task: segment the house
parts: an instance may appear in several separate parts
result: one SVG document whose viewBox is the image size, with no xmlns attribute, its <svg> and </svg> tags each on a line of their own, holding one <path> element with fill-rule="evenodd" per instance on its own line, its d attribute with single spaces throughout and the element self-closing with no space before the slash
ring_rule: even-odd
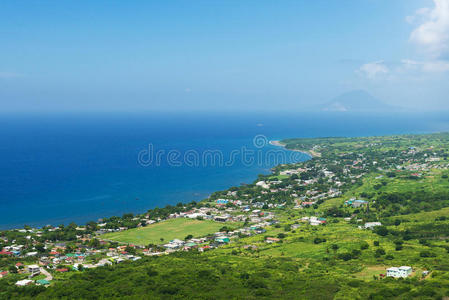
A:
<svg viewBox="0 0 449 300">
<path fill-rule="evenodd" d="M 294 230 L 298 229 L 301 225 L 299 224 L 293 224 L 292 226 L 291 224 L 291 229 Z"/>
<path fill-rule="evenodd" d="M 382 225 L 381 222 L 367 222 L 366 224 L 365 222 L 364 228 L 367 229 L 372 229 L 376 226 L 380 226 Z"/>
<path fill-rule="evenodd" d="M 0 271 L 0 278 L 2 278 L 6 276 L 7 274 L 8 276 L 8 271 Z"/>
<path fill-rule="evenodd" d="M 356 208 L 367 205 L 369 201 L 361 200 L 352 199 L 350 200 L 345 201 L 345 205 L 349 205 L 353 207 L 354 208 Z"/>
<path fill-rule="evenodd" d="M 280 241 L 280 239 L 278 238 L 269 237 L 267 238 L 266 239 L 266 243 L 275 243 Z"/>
<path fill-rule="evenodd" d="M 387 269 L 387 273 L 386 276 L 388 277 L 401 278 L 405 278 L 409 276 L 412 272 L 412 268 L 409 266 L 403 266 L 399 267 L 391 267 Z"/>
<path fill-rule="evenodd" d="M 68 269 L 66 268 L 59 268 L 61 269 L 56 269 L 57 272 L 63 272 L 61 273 L 68 272 Z"/>
<path fill-rule="evenodd" d="M 216 204 L 221 205 L 226 205 L 229 201 L 230 200 L 222 199 L 217 199 L 216 202 Z"/>
<path fill-rule="evenodd" d="M 229 243 L 230 241 L 231 240 L 227 237 L 221 236 L 220 237 L 216 237 L 215 240 L 216 242 L 221 243 Z"/>
<path fill-rule="evenodd" d="M 36 275 L 40 274 L 40 267 L 37 265 L 28 265 L 27 268 L 28 272 L 34 275 Z"/>
<path fill-rule="evenodd" d="M 117 260 L 116 258 L 116 263 L 118 264 L 123 262 L 126 261 L 122 258 L 118 258 Z"/>
<path fill-rule="evenodd" d="M 29 285 L 34 281 L 27 279 L 23 279 L 25 280 L 20 280 L 15 283 L 16 286 L 25 286 Z"/>
<path fill-rule="evenodd" d="M 308 220 L 310 225 L 314 226 L 318 226 L 319 225 L 324 224 L 326 223 L 326 219 L 324 218 L 311 217 L 307 219 L 304 220 Z"/>
<path fill-rule="evenodd" d="M 41 280 L 37 280 L 36 283 L 38 285 L 49 285 L 50 283 L 49 281 L 44 279 L 39 279 Z"/>
<path fill-rule="evenodd" d="M 264 189 L 269 189 L 270 187 L 271 186 L 264 181 L 260 181 L 256 183 L 256 186 L 259 186 L 263 188 Z"/>
<path fill-rule="evenodd" d="M 308 201 L 303 201 L 301 204 L 302 207 L 308 207 L 312 206 L 317 202 L 310 202 L 312 201 L 306 202 Z"/>
<path fill-rule="evenodd" d="M 229 217 L 230 216 L 215 216 L 214 219 L 214 221 L 220 222 L 224 222 L 228 221 Z"/>
</svg>

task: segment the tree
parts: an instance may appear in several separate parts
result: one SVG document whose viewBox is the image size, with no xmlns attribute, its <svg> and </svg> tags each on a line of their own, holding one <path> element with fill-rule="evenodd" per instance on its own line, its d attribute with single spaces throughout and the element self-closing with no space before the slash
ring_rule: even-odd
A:
<svg viewBox="0 0 449 300">
<path fill-rule="evenodd" d="M 380 248 L 376 250 L 375 253 L 375 257 L 379 257 L 383 255 L 385 255 L 385 253 L 386 253 L 384 249 Z"/>
<path fill-rule="evenodd" d="M 136 249 L 132 247 L 128 246 L 125 248 L 125 251 L 132 254 L 136 254 Z"/>
<path fill-rule="evenodd" d="M 10 266 L 8 269 L 10 273 L 17 273 L 18 272 L 16 267 L 14 266 Z"/>
<path fill-rule="evenodd" d="M 377 226 L 375 227 L 374 228 L 374 232 L 379 235 L 381 236 L 385 236 L 388 235 L 388 229 L 384 226 Z"/>
</svg>

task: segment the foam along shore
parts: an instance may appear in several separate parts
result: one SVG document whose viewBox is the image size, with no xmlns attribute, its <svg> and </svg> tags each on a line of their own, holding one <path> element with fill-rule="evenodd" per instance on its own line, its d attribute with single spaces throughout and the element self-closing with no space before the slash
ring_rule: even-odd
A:
<svg viewBox="0 0 449 300">
<path fill-rule="evenodd" d="M 311 150 L 306 151 L 304 150 L 292 149 L 288 149 L 286 150 L 296 151 L 307 154 L 308 155 L 313 158 L 316 157 L 321 157 L 321 154 L 315 151 Z M 285 149 L 286 144 L 283 143 L 277 140 L 270 140 L 269 143 L 274 146 L 284 147 Z"/>
</svg>

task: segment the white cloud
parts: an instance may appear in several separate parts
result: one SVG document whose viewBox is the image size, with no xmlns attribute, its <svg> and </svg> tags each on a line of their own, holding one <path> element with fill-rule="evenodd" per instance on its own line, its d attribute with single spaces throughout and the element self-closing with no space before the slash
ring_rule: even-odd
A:
<svg viewBox="0 0 449 300">
<path fill-rule="evenodd" d="M 375 79 L 389 73 L 389 68 L 385 65 L 383 61 L 375 61 L 377 62 L 372 62 L 364 64 L 356 71 L 357 73 L 367 77 L 367 78 L 371 79 Z"/>
<path fill-rule="evenodd" d="M 407 21 L 412 22 L 418 21 L 420 23 L 418 27 L 414 29 L 410 36 L 410 40 L 421 48 L 425 52 L 433 57 L 434 60 L 449 55 L 449 0 L 434 0 L 435 5 L 432 9 L 428 8 L 423 8 L 416 11 L 414 16 L 407 17 Z"/>
<path fill-rule="evenodd" d="M 440 60 L 434 61 L 416 61 L 408 59 L 404 59 L 406 60 L 402 60 L 402 64 L 406 71 L 407 70 L 411 70 L 427 72 L 444 72 L 449 71 L 449 62 Z"/>
<path fill-rule="evenodd" d="M 431 10 L 430 8 L 421 8 L 417 10 L 414 15 L 406 17 L 406 21 L 411 24 L 412 24 L 419 21 L 422 22 L 423 22 L 425 17 L 428 15 Z"/>
</svg>

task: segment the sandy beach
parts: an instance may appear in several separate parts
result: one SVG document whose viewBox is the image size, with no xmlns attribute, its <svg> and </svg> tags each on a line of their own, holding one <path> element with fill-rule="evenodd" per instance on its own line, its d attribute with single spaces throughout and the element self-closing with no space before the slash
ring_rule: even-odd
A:
<svg viewBox="0 0 449 300">
<path fill-rule="evenodd" d="M 321 154 L 317 152 L 312 150 L 308 151 L 295 149 L 286 149 L 288 150 L 295 151 L 307 154 L 308 155 L 313 158 L 314 157 L 321 157 Z M 286 145 L 277 140 L 273 140 L 269 141 L 269 143 L 274 146 L 284 147 L 284 149 Z"/>
</svg>

